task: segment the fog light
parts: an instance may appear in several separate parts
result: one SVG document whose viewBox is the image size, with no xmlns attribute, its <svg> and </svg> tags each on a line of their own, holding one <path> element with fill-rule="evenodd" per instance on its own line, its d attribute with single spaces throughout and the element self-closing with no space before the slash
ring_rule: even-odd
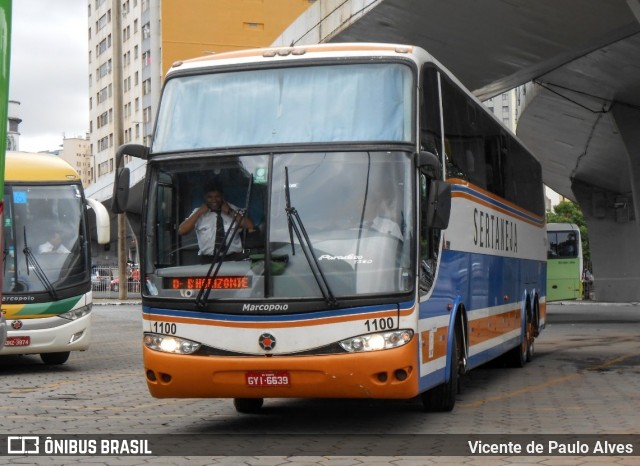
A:
<svg viewBox="0 0 640 466">
<path fill-rule="evenodd" d="M 84 332 L 84 330 L 81 331 L 76 333 L 71 336 L 69 340 L 69 344 L 71 344 L 77 341 L 83 336 Z"/>
<path fill-rule="evenodd" d="M 406 380 L 408 376 L 407 372 L 403 369 L 397 369 L 394 373 L 395 377 L 397 380 L 402 381 Z"/>
</svg>

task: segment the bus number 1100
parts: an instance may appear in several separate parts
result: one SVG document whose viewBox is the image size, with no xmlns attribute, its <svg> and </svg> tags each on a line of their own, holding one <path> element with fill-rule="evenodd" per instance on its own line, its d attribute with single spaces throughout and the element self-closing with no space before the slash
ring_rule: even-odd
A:
<svg viewBox="0 0 640 466">
<path fill-rule="evenodd" d="M 175 335 L 177 332 L 177 327 L 175 323 L 163 322 L 153 322 L 151 325 L 153 332 L 162 334 Z"/>
<path fill-rule="evenodd" d="M 395 328 L 394 318 L 390 317 L 386 317 L 388 318 L 367 319 L 364 324 L 368 332 L 385 330 L 389 330 Z"/>
</svg>

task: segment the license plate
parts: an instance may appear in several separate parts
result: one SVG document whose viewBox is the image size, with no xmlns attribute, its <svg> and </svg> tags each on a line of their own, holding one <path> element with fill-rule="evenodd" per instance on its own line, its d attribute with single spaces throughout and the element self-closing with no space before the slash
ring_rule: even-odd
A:
<svg viewBox="0 0 640 466">
<path fill-rule="evenodd" d="M 7 337 L 6 341 L 5 346 L 10 347 L 18 347 L 29 346 L 30 344 L 30 336 L 9 336 L 11 337 Z"/>
<path fill-rule="evenodd" d="M 246 385 L 252 387 L 265 387 L 286 386 L 290 386 L 290 377 L 288 371 L 253 371 L 245 373 Z"/>
</svg>

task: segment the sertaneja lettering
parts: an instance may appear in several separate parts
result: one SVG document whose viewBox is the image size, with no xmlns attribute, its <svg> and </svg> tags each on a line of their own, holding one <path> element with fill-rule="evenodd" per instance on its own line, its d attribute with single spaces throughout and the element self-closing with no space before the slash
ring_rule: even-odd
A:
<svg viewBox="0 0 640 466">
<path fill-rule="evenodd" d="M 518 244 L 517 223 L 493 213 L 487 212 L 474 208 L 473 218 L 474 230 L 473 243 L 478 247 L 500 251 L 518 253 Z"/>
</svg>

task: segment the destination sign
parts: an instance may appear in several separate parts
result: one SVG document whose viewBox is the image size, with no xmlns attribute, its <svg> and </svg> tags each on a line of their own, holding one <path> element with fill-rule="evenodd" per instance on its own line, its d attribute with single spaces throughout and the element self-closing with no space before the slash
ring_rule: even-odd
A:
<svg viewBox="0 0 640 466">
<path fill-rule="evenodd" d="M 247 276 L 221 276 L 214 278 L 196 277 L 165 277 L 163 280 L 164 289 L 200 289 L 206 286 L 212 289 L 225 289 L 229 290 L 238 289 L 246 289 L 251 287 L 251 277 Z"/>
</svg>

